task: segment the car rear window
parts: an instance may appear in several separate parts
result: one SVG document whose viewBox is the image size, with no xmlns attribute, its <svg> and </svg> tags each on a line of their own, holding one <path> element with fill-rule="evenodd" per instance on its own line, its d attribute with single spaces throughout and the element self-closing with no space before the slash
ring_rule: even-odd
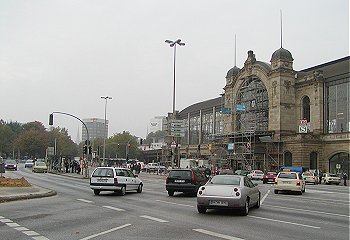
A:
<svg viewBox="0 0 350 240">
<path fill-rule="evenodd" d="M 263 174 L 263 172 L 261 171 L 255 171 L 256 174 Z"/>
<path fill-rule="evenodd" d="M 277 177 L 280 178 L 295 179 L 297 179 L 297 175 L 294 173 L 279 173 L 281 174 Z"/>
<path fill-rule="evenodd" d="M 93 177 L 114 177 L 113 174 L 113 170 L 111 169 L 103 168 L 99 168 L 95 170 L 92 176 Z"/>
<path fill-rule="evenodd" d="M 329 174 L 330 177 L 339 177 L 335 174 Z"/>
<path fill-rule="evenodd" d="M 241 178 L 230 175 L 231 176 L 215 176 L 210 180 L 210 184 L 225 185 L 235 185 L 239 186 Z"/>
<path fill-rule="evenodd" d="M 190 171 L 185 170 L 183 171 L 171 171 L 169 175 L 169 177 L 174 178 L 191 178 L 192 176 L 192 172 Z"/>
</svg>

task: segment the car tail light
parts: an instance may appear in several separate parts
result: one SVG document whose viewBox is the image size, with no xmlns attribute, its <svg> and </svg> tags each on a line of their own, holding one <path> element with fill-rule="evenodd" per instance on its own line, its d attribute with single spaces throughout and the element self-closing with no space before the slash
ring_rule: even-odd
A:
<svg viewBox="0 0 350 240">
<path fill-rule="evenodd" d="M 193 171 L 192 174 L 191 180 L 192 184 L 195 184 L 195 175 Z"/>
<path fill-rule="evenodd" d="M 278 184 L 278 182 L 276 178 L 274 180 L 275 185 L 276 184 Z"/>
<path fill-rule="evenodd" d="M 300 186 L 300 181 L 297 181 L 296 186 Z"/>
<path fill-rule="evenodd" d="M 114 178 L 114 185 L 118 185 L 118 179 L 116 178 Z"/>
</svg>

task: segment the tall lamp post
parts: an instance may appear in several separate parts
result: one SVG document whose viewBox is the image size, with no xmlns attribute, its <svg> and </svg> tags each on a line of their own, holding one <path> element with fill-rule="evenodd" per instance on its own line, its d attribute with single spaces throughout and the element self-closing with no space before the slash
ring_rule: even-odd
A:
<svg viewBox="0 0 350 240">
<path fill-rule="evenodd" d="M 185 43 L 181 42 L 181 39 L 177 39 L 176 41 L 169 40 L 165 40 L 165 42 L 169 44 L 169 46 L 174 48 L 173 63 L 173 107 L 173 114 L 172 119 L 175 120 L 175 96 L 176 78 L 176 45 L 183 46 L 185 46 Z M 174 153 L 172 156 L 171 165 L 174 166 Z M 173 136 L 173 140 L 175 140 L 175 136 Z M 175 149 L 176 151 L 176 148 Z"/>
<path fill-rule="evenodd" d="M 107 101 L 110 99 L 112 99 L 112 97 L 106 96 L 102 96 L 101 99 L 105 99 L 105 104 L 104 119 L 104 123 L 105 131 L 103 145 L 103 162 L 105 166 L 105 156 L 106 142 L 106 138 L 108 134 L 107 122 L 106 118 L 107 108 Z"/>
</svg>

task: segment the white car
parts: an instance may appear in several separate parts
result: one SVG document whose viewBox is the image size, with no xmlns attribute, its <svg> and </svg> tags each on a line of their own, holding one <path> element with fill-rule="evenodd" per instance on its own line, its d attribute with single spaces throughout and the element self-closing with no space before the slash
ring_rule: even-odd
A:
<svg viewBox="0 0 350 240">
<path fill-rule="evenodd" d="M 335 183 L 333 184 L 339 185 L 341 180 L 340 181 L 340 177 L 339 177 L 335 174 L 329 173 L 325 173 L 324 175 L 323 173 L 322 182 L 324 182 L 326 184 L 330 184 Z"/>
<path fill-rule="evenodd" d="M 293 191 L 297 192 L 301 195 L 305 190 L 305 181 L 302 176 L 299 172 L 279 172 L 275 180 L 274 187 L 274 193 L 277 194 L 281 191 Z"/>
<path fill-rule="evenodd" d="M 303 175 L 302 176 L 306 183 L 311 183 L 315 185 L 318 183 L 318 179 L 317 175 L 316 177 L 314 173 L 310 172 L 305 172 L 301 174 Z"/>
<path fill-rule="evenodd" d="M 264 174 L 261 170 L 253 170 L 247 175 L 250 179 L 255 180 L 263 180 Z"/>
<path fill-rule="evenodd" d="M 25 165 L 24 163 L 25 168 L 32 168 L 34 163 L 34 161 L 32 160 L 26 160 Z"/>
<path fill-rule="evenodd" d="M 90 180 L 90 187 L 94 192 L 95 195 L 99 195 L 101 191 L 112 191 L 117 192 L 121 195 L 125 195 L 126 191 L 135 190 L 139 193 L 141 193 L 143 188 L 143 183 L 138 177 L 138 175 L 133 174 L 130 170 L 126 168 L 106 167 L 97 167 L 92 173 Z"/>
</svg>

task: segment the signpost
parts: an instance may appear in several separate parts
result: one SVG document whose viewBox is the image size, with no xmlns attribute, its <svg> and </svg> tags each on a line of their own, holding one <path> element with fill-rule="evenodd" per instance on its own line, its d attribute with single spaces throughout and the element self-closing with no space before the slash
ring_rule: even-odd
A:
<svg viewBox="0 0 350 240">
<path fill-rule="evenodd" d="M 171 136 L 178 137 L 184 137 L 185 135 L 185 124 L 184 120 L 176 120 L 174 118 L 171 122 Z"/>
<path fill-rule="evenodd" d="M 307 120 L 305 119 L 300 119 L 299 122 L 299 133 L 307 133 L 308 131 Z"/>
</svg>

